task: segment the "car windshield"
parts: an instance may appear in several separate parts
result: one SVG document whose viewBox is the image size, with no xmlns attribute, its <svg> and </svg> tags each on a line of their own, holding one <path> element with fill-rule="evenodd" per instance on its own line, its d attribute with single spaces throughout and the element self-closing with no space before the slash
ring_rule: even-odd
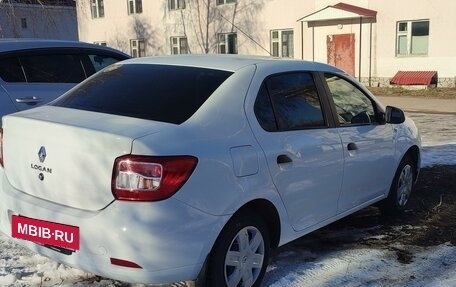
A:
<svg viewBox="0 0 456 287">
<path fill-rule="evenodd" d="M 192 116 L 218 87 L 230 76 L 233 72 L 201 68 L 166 65 L 138 64 L 115 64 L 93 76 L 65 94 L 51 104 L 56 106 L 126 116 L 176 124 L 181 124 Z"/>
</svg>

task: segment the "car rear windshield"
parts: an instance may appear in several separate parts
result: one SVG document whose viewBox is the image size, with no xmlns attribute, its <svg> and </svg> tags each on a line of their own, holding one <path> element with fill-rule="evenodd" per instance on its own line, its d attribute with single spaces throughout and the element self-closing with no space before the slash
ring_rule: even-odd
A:
<svg viewBox="0 0 456 287">
<path fill-rule="evenodd" d="M 52 105 L 57 106 L 145 119 L 176 124 L 181 124 L 192 116 L 218 87 L 230 76 L 233 72 L 201 68 L 166 65 L 140 64 L 115 64 L 90 78 L 55 101 Z"/>
</svg>

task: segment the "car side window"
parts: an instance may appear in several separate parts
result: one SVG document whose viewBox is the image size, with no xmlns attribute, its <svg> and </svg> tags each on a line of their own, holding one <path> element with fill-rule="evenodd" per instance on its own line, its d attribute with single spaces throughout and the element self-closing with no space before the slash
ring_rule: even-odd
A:
<svg viewBox="0 0 456 287">
<path fill-rule="evenodd" d="M 24 74 L 22 70 L 21 65 L 17 56 L 13 56 L 15 57 L 12 57 L 0 59 L 0 78 L 6 82 L 26 82 L 26 80 Z"/>
<path fill-rule="evenodd" d="M 312 128 L 325 126 L 325 121 L 320 101 L 312 75 L 306 72 L 296 72 L 276 75 L 268 77 L 261 88 L 255 104 L 255 112 L 261 126 L 268 131 L 273 131 L 277 129 L 282 131 Z"/>
<path fill-rule="evenodd" d="M 116 59 L 110 56 L 102 55 L 90 54 L 88 56 L 94 68 L 95 72 L 97 72 L 108 66 L 109 66 L 121 60 L 117 59 Z"/>
<path fill-rule="evenodd" d="M 325 74 L 325 78 L 332 98 L 336 109 L 339 124 L 344 126 L 349 125 L 370 124 L 376 122 L 375 110 L 372 101 L 360 90 L 356 86 L 344 79 L 332 74 Z"/>
<path fill-rule="evenodd" d="M 260 89 L 257 97 L 255 102 L 254 109 L 255 114 L 262 128 L 267 131 L 277 131 L 277 125 L 276 120 L 267 88 L 265 83 L 263 83 Z"/>
<path fill-rule="evenodd" d="M 84 70 L 78 56 L 67 54 L 43 54 L 39 55 L 21 56 L 20 58 L 26 77 L 27 82 L 44 83 L 78 83 L 85 79 L 85 75 Z"/>
</svg>

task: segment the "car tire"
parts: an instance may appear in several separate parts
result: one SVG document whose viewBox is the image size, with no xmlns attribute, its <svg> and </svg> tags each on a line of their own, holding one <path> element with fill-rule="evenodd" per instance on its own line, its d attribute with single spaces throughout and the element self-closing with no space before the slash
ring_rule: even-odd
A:
<svg viewBox="0 0 456 287">
<path fill-rule="evenodd" d="M 413 160 L 409 156 L 405 156 L 402 160 L 395 174 L 388 196 L 379 206 L 381 210 L 384 215 L 396 215 L 401 213 L 408 207 L 410 200 L 416 177 L 416 167 Z"/>
<path fill-rule="evenodd" d="M 270 246 L 270 239 L 268 230 L 264 222 L 259 215 L 251 212 L 243 212 L 236 215 L 229 221 L 220 234 L 215 243 L 209 259 L 207 278 L 208 286 L 227 287 L 235 287 L 239 286 L 248 287 L 256 287 L 260 285 L 265 273 L 269 258 Z"/>
</svg>

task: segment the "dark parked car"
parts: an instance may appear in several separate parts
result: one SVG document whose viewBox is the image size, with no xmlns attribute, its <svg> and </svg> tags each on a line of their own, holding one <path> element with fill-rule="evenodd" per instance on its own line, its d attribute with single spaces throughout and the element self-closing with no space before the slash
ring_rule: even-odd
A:
<svg viewBox="0 0 456 287">
<path fill-rule="evenodd" d="M 105 67 L 122 60 L 130 58 L 128 55 L 114 49 L 98 45 L 74 41 L 30 39 L 0 39 L 0 116 L 14 112 L 27 109 L 50 102 L 83 80 Z"/>
</svg>

